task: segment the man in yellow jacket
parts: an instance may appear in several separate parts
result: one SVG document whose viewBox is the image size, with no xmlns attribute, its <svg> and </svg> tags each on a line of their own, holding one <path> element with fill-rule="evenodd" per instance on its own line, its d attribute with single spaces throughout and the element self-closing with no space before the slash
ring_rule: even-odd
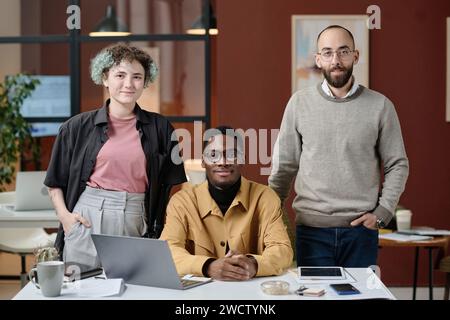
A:
<svg viewBox="0 0 450 320">
<path fill-rule="evenodd" d="M 207 182 L 181 190 L 172 197 L 167 207 L 167 218 L 161 238 L 168 241 L 179 275 L 191 274 L 210 277 L 220 280 L 247 280 L 257 276 L 279 275 L 292 264 L 293 253 L 288 235 L 283 221 L 279 197 L 268 187 L 245 179 L 240 173 L 243 161 L 242 139 L 231 127 L 219 127 L 212 130 L 203 154 L 202 166 L 206 169 Z"/>
</svg>

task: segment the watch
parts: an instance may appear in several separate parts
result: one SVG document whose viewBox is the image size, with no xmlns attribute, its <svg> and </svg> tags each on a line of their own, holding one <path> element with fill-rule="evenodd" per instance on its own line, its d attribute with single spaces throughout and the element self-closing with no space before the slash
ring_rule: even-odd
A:
<svg viewBox="0 0 450 320">
<path fill-rule="evenodd" d="M 381 219 L 378 218 L 376 221 L 377 228 L 380 229 L 384 228 L 386 226 L 385 222 Z"/>
</svg>

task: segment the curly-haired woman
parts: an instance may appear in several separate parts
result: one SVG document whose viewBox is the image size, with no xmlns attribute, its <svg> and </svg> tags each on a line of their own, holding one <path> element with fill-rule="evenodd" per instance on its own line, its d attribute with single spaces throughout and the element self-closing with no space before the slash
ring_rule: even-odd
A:
<svg viewBox="0 0 450 320">
<path fill-rule="evenodd" d="M 159 237 L 164 224 L 165 211 L 171 187 L 186 181 L 183 165 L 179 157 L 177 142 L 172 125 L 161 115 L 143 110 L 136 102 L 146 86 L 156 78 L 158 70 L 152 58 L 141 49 L 124 44 L 116 44 L 100 51 L 91 61 L 91 77 L 95 84 L 106 86 L 110 97 L 101 108 L 76 115 L 62 125 L 53 147 L 52 154 L 44 184 L 48 187 L 58 217 L 61 223 L 55 245 L 64 261 L 95 267 L 100 265 L 90 234 L 119 235 L 137 237 Z"/>
</svg>

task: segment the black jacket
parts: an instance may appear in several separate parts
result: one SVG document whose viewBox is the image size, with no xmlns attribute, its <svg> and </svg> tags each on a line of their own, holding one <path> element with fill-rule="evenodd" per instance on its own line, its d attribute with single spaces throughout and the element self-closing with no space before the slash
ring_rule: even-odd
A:
<svg viewBox="0 0 450 320">
<path fill-rule="evenodd" d="M 109 99 L 102 108 L 79 114 L 63 123 L 53 146 L 52 154 L 44 184 L 49 187 L 62 188 L 67 208 L 71 213 L 81 194 L 86 189 L 86 184 L 95 166 L 97 154 L 108 138 L 107 133 L 108 125 L 107 110 Z M 186 179 L 183 165 L 180 156 L 174 164 L 170 155 L 179 155 L 178 142 L 175 136 L 171 140 L 174 129 L 168 120 L 161 115 L 143 110 L 136 104 L 134 111 L 136 115 L 136 128 L 139 132 L 143 149 L 147 162 L 147 175 L 149 182 L 149 186 L 146 191 L 145 198 L 146 218 L 148 226 L 146 237 L 157 238 L 163 230 L 166 206 L 172 185 L 184 183 Z M 61 223 L 55 243 L 61 258 L 64 246 L 64 233 Z"/>
</svg>

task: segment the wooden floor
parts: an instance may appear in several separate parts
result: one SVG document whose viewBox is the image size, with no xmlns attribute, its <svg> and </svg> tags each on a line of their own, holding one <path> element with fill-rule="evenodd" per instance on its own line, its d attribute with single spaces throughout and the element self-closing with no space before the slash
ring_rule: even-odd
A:
<svg viewBox="0 0 450 320">
<path fill-rule="evenodd" d="M 20 290 L 20 281 L 7 280 L 4 280 L 0 281 L 0 299 L 3 300 L 12 299 Z"/>
</svg>

